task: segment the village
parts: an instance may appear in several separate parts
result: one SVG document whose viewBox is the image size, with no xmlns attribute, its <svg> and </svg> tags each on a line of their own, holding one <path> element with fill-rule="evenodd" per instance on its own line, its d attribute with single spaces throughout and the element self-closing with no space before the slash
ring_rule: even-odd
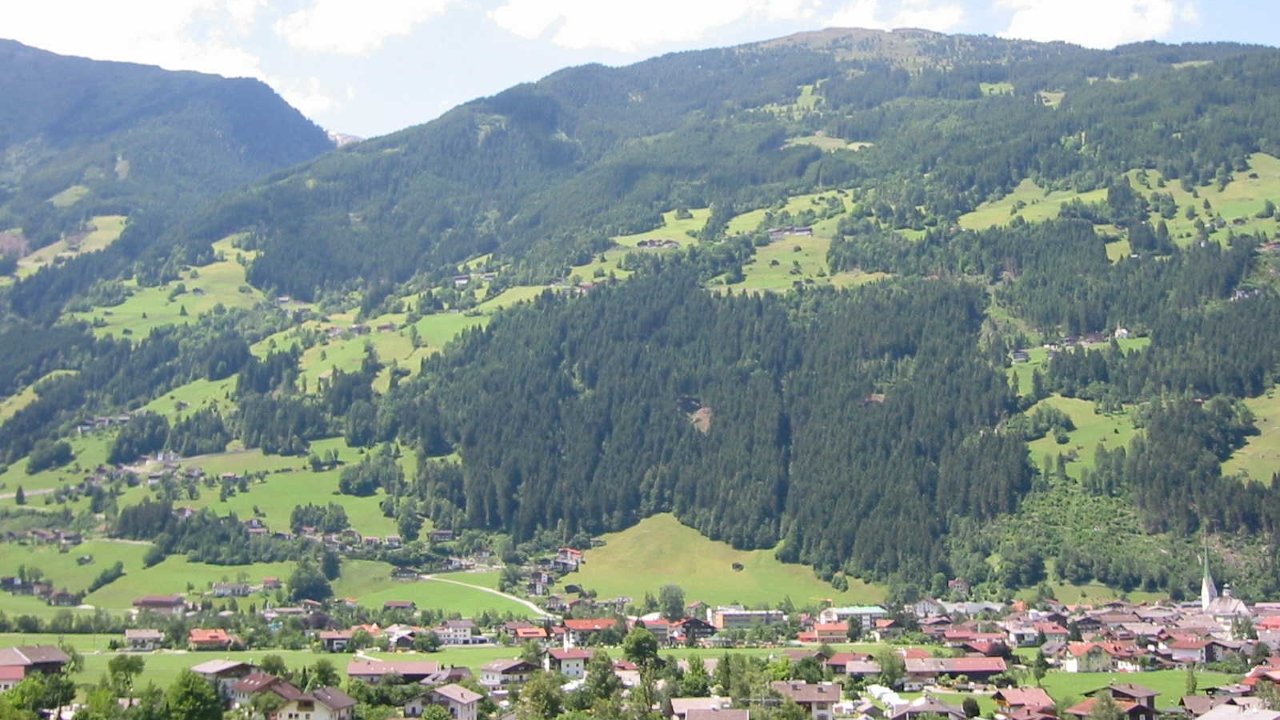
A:
<svg viewBox="0 0 1280 720">
<path fill-rule="evenodd" d="M 1206 566 L 1199 601 L 1177 604 L 1112 601 L 1096 607 L 1068 606 L 1053 601 L 1001 603 L 928 599 L 890 610 L 877 605 L 827 606 L 813 613 L 685 603 L 682 613 L 623 614 L 634 607 L 619 601 L 570 603 L 563 618 L 548 613 L 539 619 L 449 618 L 427 625 L 415 621 L 429 616 L 409 601 L 388 601 L 374 620 L 342 626 L 337 622 L 351 598 L 266 607 L 257 612 L 274 628 L 290 622 L 305 628 L 314 657 L 349 656 L 327 686 L 288 677 L 266 657 L 245 655 L 255 644 L 235 630 L 234 612 L 212 613 L 180 594 L 137 597 L 128 626 L 110 645 L 117 656 L 185 656 L 184 666 L 210 684 L 225 707 L 254 717 L 353 720 L 364 697 L 393 690 L 404 717 L 419 717 L 436 705 L 458 720 L 506 717 L 516 709 L 522 687 L 538 678 L 550 678 L 567 695 L 581 690 L 594 673 L 609 672 L 623 695 L 655 699 L 653 709 L 674 720 L 742 720 L 792 702 L 811 720 L 991 717 L 995 720 L 1155 720 L 1157 716 L 1236 720 L 1279 720 L 1280 676 L 1280 603 L 1245 604 L 1225 585 L 1220 593 Z M 67 672 L 78 653 L 68 646 L 23 645 L 0 650 L 0 691 L 10 691 L 27 678 Z M 743 654 L 767 660 L 772 679 L 764 696 L 734 697 L 717 667 Z M 1191 679 L 1178 697 L 1143 685 L 1143 677 L 1167 677 L 1171 670 Z M 1080 695 L 1051 694 L 1042 680 L 1068 676 L 1084 678 Z M 211 594 L 223 598 L 245 597 L 263 588 L 243 582 L 212 587 Z M 704 691 L 685 696 L 686 686 L 671 677 L 706 676 Z M 1197 689 L 1197 671 L 1231 680 Z M 580 561 L 579 551 L 563 548 L 556 562 Z M 466 663 L 466 651 L 484 651 L 493 660 Z M 76 704 L 59 709 L 56 717 L 75 718 Z M 659 675 L 653 668 L 674 664 Z"/>
</svg>

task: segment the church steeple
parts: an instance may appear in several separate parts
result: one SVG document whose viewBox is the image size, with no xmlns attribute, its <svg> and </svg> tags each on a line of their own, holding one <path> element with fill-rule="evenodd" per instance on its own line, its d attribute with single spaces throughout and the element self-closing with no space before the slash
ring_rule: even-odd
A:
<svg viewBox="0 0 1280 720">
<path fill-rule="evenodd" d="M 1213 601 L 1218 598 L 1218 592 L 1210 572 L 1208 557 L 1208 544 L 1206 535 L 1204 549 L 1202 557 L 1203 563 L 1203 574 L 1201 592 L 1201 602 L 1202 610 L 1207 611 Z"/>
</svg>

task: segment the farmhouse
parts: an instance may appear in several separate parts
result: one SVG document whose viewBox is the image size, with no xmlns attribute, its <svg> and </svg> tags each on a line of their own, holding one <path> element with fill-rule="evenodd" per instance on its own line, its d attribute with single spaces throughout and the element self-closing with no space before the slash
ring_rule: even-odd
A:
<svg viewBox="0 0 1280 720">
<path fill-rule="evenodd" d="M 193 666 L 190 670 L 210 682 L 218 692 L 219 696 L 225 699 L 230 699 L 233 687 L 240 681 L 257 671 L 256 666 L 245 662 L 225 660 L 213 660 Z"/>
<path fill-rule="evenodd" d="M 486 687 L 495 688 L 524 683 L 540 668 L 522 659 L 506 659 L 504 660 L 496 660 L 486 664 L 481 667 L 480 683 Z"/>
<path fill-rule="evenodd" d="M 188 638 L 188 648 L 193 651 L 208 651 L 229 650 L 236 640 L 224 630 L 219 628 L 210 629 L 194 628 L 189 631 Z"/>
<path fill-rule="evenodd" d="M 584 649 L 551 649 L 544 658 L 544 669 L 554 672 L 558 672 L 571 680 L 585 677 L 585 664 L 593 655 L 592 651 Z"/>
<path fill-rule="evenodd" d="M 18 647 L 0 648 L 0 690 L 8 690 L 28 676 L 34 674 L 55 674 L 61 672 L 65 665 L 70 662 L 70 657 L 60 649 L 54 646 L 16 646 Z"/>
<path fill-rule="evenodd" d="M 478 704 L 483 696 L 460 685 L 454 684 L 448 684 L 431 690 L 423 696 L 415 699 L 406 704 L 404 710 L 406 717 L 421 717 L 426 705 L 437 705 L 445 708 L 455 720 L 476 720 L 478 713 Z"/>
<path fill-rule="evenodd" d="M 347 667 L 347 675 L 353 679 L 358 679 L 371 684 L 376 684 L 389 675 L 399 675 L 405 682 L 418 682 L 441 669 L 439 663 L 426 661 L 392 661 L 370 660 L 352 660 Z"/>
<path fill-rule="evenodd" d="M 136 612 L 151 612 L 164 615 L 182 615 L 186 609 L 186 605 L 182 595 L 149 595 L 135 599 L 132 604 Z"/>
<path fill-rule="evenodd" d="M 153 651 L 163 644 L 164 636 L 161 631 L 153 629 L 125 629 L 125 636 L 126 649 L 133 651 Z"/>
<path fill-rule="evenodd" d="M 830 683 L 812 683 L 793 681 L 776 681 L 771 683 L 771 688 L 781 695 L 795 702 L 803 708 L 812 720 L 831 720 L 833 716 L 833 705 L 841 700 L 841 686 Z"/>
</svg>

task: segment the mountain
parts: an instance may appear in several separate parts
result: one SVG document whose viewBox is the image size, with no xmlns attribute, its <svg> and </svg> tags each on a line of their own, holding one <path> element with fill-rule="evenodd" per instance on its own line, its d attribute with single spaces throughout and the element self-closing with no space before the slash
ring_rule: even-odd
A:
<svg viewBox="0 0 1280 720">
<path fill-rule="evenodd" d="M 989 596 L 1091 582 L 1180 596 L 1198 586 L 1195 535 L 1209 533 L 1239 592 L 1253 598 L 1279 591 L 1280 494 L 1270 453 L 1280 434 L 1266 418 L 1280 373 L 1280 215 L 1280 50 L 1226 44 L 1125 46 L 1111 51 L 914 31 L 825 30 L 742 47 L 673 54 L 625 67 L 581 66 L 462 105 L 428 124 L 346 146 L 223 194 L 167 223 L 136 215 L 119 244 L 16 282 L 5 295 L 10 310 L 39 322 L 12 324 L 0 338 L 0 392 L 10 395 L 0 436 L 6 483 L 39 482 L 70 508 L 84 491 L 128 538 L 155 540 L 153 553 L 280 560 L 299 549 L 250 540 L 239 524 L 206 515 L 184 526 L 167 511 L 183 497 L 229 511 L 235 493 L 275 493 L 304 462 L 308 481 L 367 518 L 370 501 L 410 539 L 424 526 L 499 534 L 513 559 L 668 513 L 711 537 L 809 565 L 838 586 L 853 577 L 890 583 L 902 599 L 959 577 Z M 265 482 L 222 485 L 216 507 L 196 482 L 177 478 L 150 491 L 109 476 L 93 489 L 62 473 L 166 451 Z M 430 563 L 430 548 L 415 548 L 396 561 Z"/>
<path fill-rule="evenodd" d="M 353 146 L 228 199 L 195 234 L 201 243 L 252 227 L 261 256 L 251 272 L 254 283 L 299 296 L 358 279 L 366 285 L 407 280 L 416 273 L 440 277 L 465 258 L 492 252 L 545 279 L 604 245 L 606 237 L 656 227 L 660 213 L 676 207 L 748 207 L 852 179 L 883 181 L 907 170 L 937 178 L 927 200 L 954 217 L 1034 172 L 1054 181 L 1151 162 L 1164 140 L 1140 126 L 1162 121 L 1163 106 L 1133 101 L 1134 85 L 1094 80 L 1142 77 L 1147 98 L 1168 98 L 1181 113 L 1215 104 L 1212 79 L 1226 66 L 1200 67 L 1196 64 L 1233 56 L 1242 73 L 1273 72 L 1274 52 L 1232 45 L 1168 46 L 1146 44 L 1105 51 L 915 31 L 828 31 L 735 48 L 672 54 L 623 68 L 575 67 L 457 108 L 434 122 Z M 1052 146 L 1061 139 L 1113 124 L 1145 133 L 1144 143 L 1113 142 L 1102 129 L 1097 154 L 1086 159 Z M 866 152 L 829 152 L 792 140 L 816 135 L 874 145 Z M 1269 138 L 1263 118 L 1239 118 L 1254 137 Z M 1197 172 L 1212 172 L 1224 153 L 1210 149 Z M 1060 93 L 1067 99 L 1054 109 L 1039 101 L 1043 93 Z"/>
<path fill-rule="evenodd" d="M 283 168 L 315 157 L 332 147 L 325 134 L 261 82 L 58 55 L 0 39 L 0 228 L 19 227 L 31 251 L 56 241 L 93 215 L 129 215 L 141 208 L 191 209 L 199 202 Z"/>
</svg>

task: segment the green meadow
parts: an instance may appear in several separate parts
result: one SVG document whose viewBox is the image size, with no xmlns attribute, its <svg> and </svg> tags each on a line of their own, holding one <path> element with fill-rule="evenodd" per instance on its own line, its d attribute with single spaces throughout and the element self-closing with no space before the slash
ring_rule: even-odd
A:
<svg viewBox="0 0 1280 720">
<path fill-rule="evenodd" d="M 41 383 L 54 378 L 72 374 L 77 371 L 65 370 L 55 370 L 46 374 L 36 381 L 13 395 L 0 400 L 0 424 L 8 420 L 15 414 L 38 399 L 37 389 Z"/>
<path fill-rule="evenodd" d="M 39 496 L 69 483 L 77 483 L 83 480 L 88 471 L 105 462 L 115 433 L 98 431 L 82 436 L 74 435 L 66 439 L 74 455 L 70 464 L 57 468 L 51 468 L 32 474 L 27 474 L 27 459 L 23 458 L 7 467 L 0 475 L 0 505 L 15 505 L 16 488 L 22 487 L 26 496 L 26 504 L 31 507 L 41 507 L 43 503 Z"/>
<path fill-rule="evenodd" d="M 882 273 L 865 273 L 858 271 L 831 273 L 827 260 L 827 255 L 831 241 L 828 237 L 813 236 L 809 237 L 788 237 L 757 248 L 752 260 L 743 266 L 743 282 L 725 286 L 727 292 L 784 292 L 793 288 L 797 282 L 806 285 L 833 285 L 837 287 L 849 287 L 872 282 L 887 276 Z"/>
<path fill-rule="evenodd" d="M 0 555 L 0 575 L 15 576 L 19 574 L 19 568 L 24 566 L 29 573 L 33 569 L 38 569 L 45 579 L 53 583 L 55 588 L 78 592 L 86 590 L 94 579 L 117 562 L 121 562 L 127 572 L 139 570 L 149 545 L 144 543 L 132 543 L 103 539 L 86 541 L 63 552 L 55 545 L 28 545 L 8 544 Z M 10 596 L 0 594 L 0 604 Z M 81 563 L 81 558 L 92 558 L 87 562 Z"/>
<path fill-rule="evenodd" d="M 251 585 L 261 583 L 264 577 L 276 577 L 286 581 L 295 568 L 295 562 L 262 563 L 240 566 L 226 566 L 192 562 L 184 556 L 174 555 L 149 568 L 127 568 L 124 576 L 86 596 L 84 604 L 117 612 L 130 609 L 135 598 L 151 594 L 185 594 L 189 592 L 203 592 L 220 582 L 245 582 Z M 242 605 L 261 600 L 266 596 L 252 596 L 238 599 Z"/>
<path fill-rule="evenodd" d="M 1101 446 L 1111 449 L 1127 446 L 1135 431 L 1131 416 L 1127 413 L 1105 414 L 1098 412 L 1095 404 L 1090 401 L 1053 395 L 1042 400 L 1026 412 L 1030 416 L 1038 406 L 1050 406 L 1061 410 L 1070 417 L 1076 428 L 1067 434 L 1068 441 L 1064 444 L 1058 444 L 1052 434 L 1029 443 L 1030 459 L 1037 464 L 1047 455 L 1054 458 L 1061 454 L 1075 452 L 1075 460 L 1068 463 L 1068 475 L 1079 479 L 1081 468 L 1093 466 L 1097 448 Z"/>
<path fill-rule="evenodd" d="M 653 230 L 613 238 L 613 242 L 624 247 L 637 247 L 641 240 L 653 240 L 670 239 L 679 243 L 683 246 L 696 241 L 695 237 L 704 227 L 710 216 L 710 208 L 689 209 L 689 217 L 680 219 L 674 210 L 663 213 L 661 226 Z"/>
<path fill-rule="evenodd" d="M 94 216 L 88 224 L 91 228 L 87 234 L 65 238 L 36 250 L 20 258 L 15 276 L 20 279 L 30 276 L 40 269 L 53 264 L 61 259 L 69 259 L 85 253 L 95 252 L 106 248 L 119 238 L 126 221 L 125 215 Z"/>
<path fill-rule="evenodd" d="M 1243 400 L 1245 404 L 1254 415 L 1259 434 L 1248 438 L 1244 446 L 1235 451 L 1221 468 L 1224 475 L 1240 474 L 1256 482 L 1269 482 L 1273 475 L 1280 472 L 1280 398 L 1274 388 L 1260 397 Z"/>
<path fill-rule="evenodd" d="M 711 604 L 743 603 L 747 605 L 776 604 L 788 596 L 797 604 L 817 603 L 828 599 L 837 604 L 880 602 L 884 596 L 884 588 L 851 579 L 849 591 L 840 592 L 817 577 L 810 567 L 781 563 L 771 550 L 742 551 L 734 549 L 726 543 L 711 540 L 679 522 L 671 514 L 659 514 L 646 519 L 625 531 L 603 535 L 604 545 L 587 551 L 586 562 L 578 572 L 566 576 L 562 583 L 575 584 L 596 591 L 601 598 L 627 596 L 638 599 L 648 592 L 656 594 L 663 584 L 680 584 L 688 601 L 702 601 Z M 734 570 L 735 563 L 741 565 L 742 570 Z"/>
<path fill-rule="evenodd" d="M 1186 672 L 1180 669 L 1151 671 L 1137 674 L 1129 673 L 1106 674 L 1102 673 L 1072 673 L 1053 671 L 1047 674 L 1040 685 L 1056 700 L 1062 701 L 1070 698 L 1082 700 L 1086 694 L 1114 683 L 1133 683 L 1159 692 L 1156 702 L 1158 708 L 1171 709 L 1177 706 L 1179 700 L 1185 693 Z M 1196 671 L 1198 686 L 1204 688 L 1236 682 L 1239 676 L 1209 671 Z"/>
<path fill-rule="evenodd" d="M 496 586 L 496 573 L 473 580 L 471 573 L 454 573 L 438 576 L 443 579 L 396 580 L 391 577 L 392 567 L 386 563 L 363 560 L 349 560 L 344 562 L 342 575 L 333 584 L 335 597 L 354 597 L 360 605 L 371 608 L 381 608 L 385 602 L 392 600 L 412 600 L 419 609 L 436 609 L 465 616 L 473 616 L 483 611 L 520 616 L 529 616 L 533 614 L 528 607 L 482 588 Z"/>
<path fill-rule="evenodd" d="M 1106 197 L 1106 189 L 1101 189 L 1080 193 L 1068 190 L 1045 190 L 1030 179 L 1024 179 L 1011 193 L 997 200 L 985 202 L 973 211 L 959 217 L 959 225 L 965 229 L 976 230 L 1009 224 L 1015 216 L 1021 215 L 1028 222 L 1044 221 L 1058 217 L 1062 203 L 1078 200 L 1087 203 L 1103 201 Z"/>
<path fill-rule="evenodd" d="M 70 319 L 96 325 L 95 333 L 99 335 L 130 335 L 144 337 L 156 328 L 185 323 L 220 306 L 227 308 L 252 308 L 264 299 L 263 294 L 246 283 L 245 264 L 252 259 L 253 252 L 235 248 L 233 236 L 214 243 L 213 247 L 223 258 L 212 263 L 185 271 L 181 280 L 154 287 L 138 287 L 136 281 L 126 281 L 125 285 L 132 293 L 122 304 L 112 307 L 96 307 L 87 311 L 68 313 Z M 179 282 L 185 287 L 185 292 L 177 294 Z"/>
</svg>

